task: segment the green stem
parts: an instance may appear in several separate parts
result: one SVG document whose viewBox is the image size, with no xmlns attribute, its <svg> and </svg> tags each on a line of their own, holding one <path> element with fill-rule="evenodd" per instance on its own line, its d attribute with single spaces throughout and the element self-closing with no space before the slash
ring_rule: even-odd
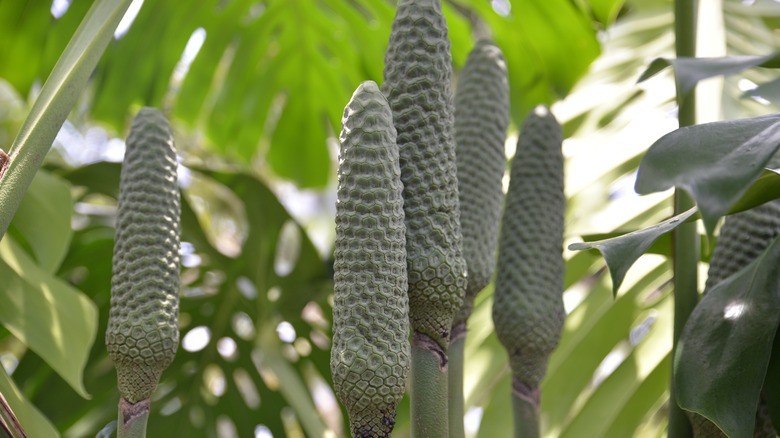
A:
<svg viewBox="0 0 780 438">
<path fill-rule="evenodd" d="M 452 328 L 450 343 L 448 350 L 449 370 L 448 375 L 449 397 L 449 436 L 452 438 L 462 438 L 465 436 L 464 425 L 464 393 L 463 388 L 464 366 L 464 355 L 465 343 L 467 331 L 466 321 L 457 324 Z"/>
<path fill-rule="evenodd" d="M 150 411 L 150 399 L 145 399 L 133 404 L 121 397 L 119 404 L 117 428 L 117 438 L 145 438 L 146 434 L 147 424 Z"/>
<path fill-rule="evenodd" d="M 426 335 L 414 332 L 411 352 L 412 356 L 410 397 L 411 401 L 411 438 L 448 438 L 448 368 L 446 352 L 434 341 Z"/>
<path fill-rule="evenodd" d="M 537 438 L 540 436 L 539 415 L 540 393 L 538 388 L 531 388 L 515 377 L 513 377 L 512 384 L 512 399 L 514 422 L 515 438 Z"/>
<path fill-rule="evenodd" d="M 695 223 L 681 225 L 673 234 L 674 302 L 675 310 L 673 334 L 673 355 L 676 350 L 680 335 L 698 299 L 698 284 L 699 238 Z M 697 15 L 698 5 L 697 0 L 675 0 L 675 29 L 676 41 L 675 45 L 677 57 L 695 57 Z M 685 413 L 678 405 L 676 401 L 674 379 L 674 371 L 672 368 L 670 389 L 668 438 L 686 438 L 692 436 L 690 423 Z M 678 89 L 677 98 L 679 127 L 689 126 L 696 124 L 695 99 L 695 90 L 687 96 L 682 96 Z M 677 190 L 674 197 L 674 215 L 684 212 L 696 204 L 686 193 Z"/>
<path fill-rule="evenodd" d="M 79 97 L 95 67 L 110 41 L 117 26 L 132 0 L 101 0 L 93 3 L 50 74 L 7 155 L 0 158 L 0 177 L 0 240 L 3 237 L 30 184 L 41 165 L 65 119 Z"/>
</svg>

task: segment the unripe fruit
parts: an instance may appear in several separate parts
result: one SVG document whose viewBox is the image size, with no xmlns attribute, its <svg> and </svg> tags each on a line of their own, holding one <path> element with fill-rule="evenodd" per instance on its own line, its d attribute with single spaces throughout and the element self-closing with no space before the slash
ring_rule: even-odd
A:
<svg viewBox="0 0 780 438">
<path fill-rule="evenodd" d="M 164 116 L 156 109 L 142 108 L 134 120 L 126 144 L 126 152 L 121 173 L 113 261 L 111 304 L 106 339 L 109 356 L 116 366 L 120 395 L 130 403 L 148 399 L 156 387 L 163 371 L 173 360 L 178 345 L 179 259 L 180 235 L 180 198 L 177 182 L 177 164 L 172 133 Z"/>
<path fill-rule="evenodd" d="M 506 168 L 504 145 L 509 118 L 509 94 L 506 62 L 500 49 L 490 41 L 480 40 L 471 51 L 459 78 L 455 101 L 455 134 L 460 213 L 460 222 L 463 238 L 463 253 L 468 269 L 468 282 L 463 306 L 455 319 L 455 323 L 465 322 L 471 314 L 475 297 L 489 282 L 494 271 L 501 213 L 503 205 L 502 179 Z"/>
<path fill-rule="evenodd" d="M 410 356 L 404 214 L 396 134 L 390 108 L 374 82 L 368 81 L 359 86 L 344 112 L 338 175 L 339 183 L 337 198 L 334 282 L 333 346 L 331 352 L 331 369 L 336 394 L 348 410 L 353 437 L 389 437 L 394 424 L 396 406 L 403 395 L 410 366 Z"/>
<path fill-rule="evenodd" d="M 397 130 L 406 223 L 407 261 L 411 326 L 414 331 L 428 336 L 446 353 L 453 317 L 462 304 L 466 283 L 466 268 L 462 253 L 457 186 L 457 173 L 452 129 L 453 115 L 451 88 L 451 56 L 446 23 L 439 0 L 399 0 L 385 59 L 383 91 L 392 109 L 395 126 Z"/>
<path fill-rule="evenodd" d="M 547 108 L 540 106 L 531 112 L 522 127 L 516 155 L 511 164 L 511 177 L 500 236 L 497 274 L 493 308 L 493 320 L 498 337 L 508 351 L 510 363 L 515 378 L 531 389 L 537 388 L 546 371 L 549 356 L 558 344 L 565 317 L 562 299 L 564 267 L 562 255 L 563 223 L 565 200 L 563 185 L 562 133 L 559 124 Z"/>
</svg>

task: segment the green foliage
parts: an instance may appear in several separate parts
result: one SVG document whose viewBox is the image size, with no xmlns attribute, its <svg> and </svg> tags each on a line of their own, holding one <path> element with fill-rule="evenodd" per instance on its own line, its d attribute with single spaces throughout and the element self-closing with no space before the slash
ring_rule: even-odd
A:
<svg viewBox="0 0 780 438">
<path fill-rule="evenodd" d="M 56 135 L 86 84 L 103 52 L 108 44 L 112 33 L 129 5 L 131 0 L 116 2 L 104 0 L 95 3 L 81 22 L 49 75 L 34 105 L 15 139 L 10 151 L 11 161 L 3 175 L 0 187 L 0 238 L 4 235 L 23 197 L 51 146 Z M 24 10 L 15 12 L 25 14 Z"/>
<path fill-rule="evenodd" d="M 736 56 L 713 58 L 676 58 L 672 59 L 662 58 L 655 59 L 637 81 L 641 82 L 657 74 L 666 68 L 671 66 L 674 72 L 677 89 L 682 101 L 689 99 L 692 91 L 698 82 L 711 77 L 732 75 L 754 67 L 780 67 L 780 52 L 763 56 Z"/>
<path fill-rule="evenodd" d="M 94 305 L 84 294 L 38 267 L 35 261 L 8 235 L 0 245 L 0 274 L 4 280 L 4 286 L 0 292 L 1 299 L 4 304 L 0 310 L 0 320 L 5 328 L 44 360 L 81 396 L 87 398 L 89 394 L 82 383 L 82 375 L 91 345 L 95 338 L 97 313 Z"/>
<path fill-rule="evenodd" d="M 642 160 L 635 188 L 641 195 L 665 190 L 674 186 L 686 190 L 696 202 L 708 234 L 712 233 L 719 218 L 726 214 L 737 201 L 759 177 L 771 158 L 780 146 L 780 126 L 778 116 L 771 115 L 746 119 L 711 123 L 682 128 L 663 137 L 654 143 Z"/>
<path fill-rule="evenodd" d="M 685 329 L 677 354 L 675 382 L 677 386 L 680 406 L 703 415 L 713 421 L 730 437 L 753 437 L 756 408 L 772 351 L 771 347 L 780 319 L 780 304 L 775 292 L 779 281 L 776 267 L 780 260 L 780 239 L 775 239 L 764 254 L 734 275 L 724 280 L 709 291 L 695 309 Z"/>
<path fill-rule="evenodd" d="M 345 412 L 339 412 L 329 388 L 330 312 L 329 236 L 321 234 L 322 223 L 299 217 L 303 204 L 280 176 L 302 187 L 317 187 L 325 192 L 303 194 L 327 206 L 335 189 L 335 154 L 332 150 L 343 103 L 361 80 L 380 81 L 394 7 L 387 0 L 258 1 L 204 1 L 185 9 L 160 0 L 147 0 L 127 33 L 113 40 L 77 104 L 64 133 L 91 134 L 75 148 L 87 151 L 102 126 L 111 138 L 124 131 L 138 105 L 160 106 L 171 118 L 190 183 L 182 182 L 184 258 L 181 318 L 182 335 L 208 331 L 205 347 L 180 349 L 155 396 L 149 426 L 150 435 L 204 435 L 234 427 L 238 436 L 251 436 L 260 424 L 277 436 L 321 436 L 326 429 L 345 436 Z M 673 78 L 662 74 L 635 86 L 649 59 L 672 54 L 671 17 L 668 0 L 513 2 L 506 17 L 498 1 L 456 0 L 444 2 L 455 69 L 462 66 L 473 42 L 474 16 L 482 20 L 507 57 L 514 131 L 530 108 L 540 102 L 552 103 L 568 95 L 554 106 L 566 136 L 567 242 L 578 236 L 637 230 L 670 217 L 666 193 L 637 198 L 622 191 L 650 143 L 672 129 Z M 83 386 L 93 397 L 86 401 L 62 364 L 51 364 L 4 325 L 0 330 L 0 360 L 12 376 L 0 387 L 33 436 L 52 436 L 52 429 L 34 413 L 36 405 L 64 436 L 93 436 L 115 418 L 115 378 L 102 343 L 93 344 L 95 333 L 105 333 L 106 318 L 96 319 L 94 307 L 107 316 L 119 166 L 106 162 L 71 169 L 62 159 L 75 142 L 64 136 L 46 166 L 49 175 L 67 179 L 75 207 L 66 206 L 62 194 L 29 205 L 51 206 L 59 215 L 19 216 L 1 245 L 14 245 L 39 271 L 11 275 L 24 280 L 23 290 L 53 291 L 51 308 L 68 296 L 95 303 L 79 310 L 77 322 L 98 327 L 91 333 L 40 322 L 28 328 L 62 340 L 70 353 L 83 352 Z M 664 431 L 670 356 L 670 302 L 665 234 L 649 248 L 656 253 L 639 258 L 613 301 L 603 262 L 590 252 L 566 253 L 567 322 L 543 382 L 540 414 L 544 436 L 583 436 L 585 427 L 609 436 L 660 436 Z M 28 107 L 17 95 L 33 100 L 91 4 L 73 1 L 63 17 L 52 19 L 49 2 L 0 2 L 0 49 L 0 75 L 16 92 L 0 85 L 0 142 L 6 151 Z M 470 418 L 483 409 L 478 436 L 500 436 L 510 429 L 509 371 L 490 318 L 492 284 L 476 302 L 465 354 L 465 406 Z M 709 37 L 725 29 L 724 51 L 762 56 L 778 46 L 778 38 L 771 30 L 779 7 L 770 2 L 723 1 L 724 22 L 710 20 L 699 23 Z M 758 68 L 733 75 L 712 92 L 701 93 L 725 119 L 744 119 L 774 110 L 744 95 L 757 95 L 771 100 L 772 71 Z M 205 41 L 187 70 L 181 54 L 197 28 L 205 31 Z M 408 397 L 399 406 L 394 437 L 408 436 L 410 422 Z M 280 340 L 275 331 L 285 321 L 297 332 L 293 343 Z M 765 200 L 774 183 L 754 191 L 761 178 L 747 191 Z M 744 92 L 736 84 L 743 79 L 766 85 Z M 768 367 L 769 383 L 777 369 L 774 353 Z M 21 223 L 44 219 L 50 228 Z M 13 293 L 3 278 L 0 293 Z M 65 193 L 57 183 L 45 190 Z M 326 243 L 318 254 L 313 239 Z"/>
</svg>

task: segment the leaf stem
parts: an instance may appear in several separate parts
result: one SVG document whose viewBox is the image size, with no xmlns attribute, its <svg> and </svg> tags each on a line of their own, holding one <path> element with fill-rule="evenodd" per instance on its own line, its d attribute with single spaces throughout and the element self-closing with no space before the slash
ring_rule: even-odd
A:
<svg viewBox="0 0 780 438">
<path fill-rule="evenodd" d="M 464 366 L 464 354 L 467 331 L 467 326 L 465 320 L 453 326 L 451 333 L 450 344 L 448 350 L 449 370 L 448 375 L 449 397 L 449 436 L 452 438 L 462 438 L 465 436 L 464 425 L 464 393 L 463 388 Z"/>
<path fill-rule="evenodd" d="M 512 401 L 513 409 L 515 438 L 537 438 L 540 436 L 539 415 L 540 393 L 539 388 L 531 388 L 525 384 L 516 377 L 512 378 Z"/>
<path fill-rule="evenodd" d="M 411 404 L 411 438 L 448 438 L 448 366 L 447 355 L 437 343 L 426 335 L 414 331 L 411 352 L 412 359 L 410 396 Z"/>
<path fill-rule="evenodd" d="M 121 397 L 119 403 L 117 427 L 117 438 L 145 438 L 146 434 L 147 424 L 150 411 L 150 399 L 142 400 L 134 404 Z"/>
<path fill-rule="evenodd" d="M 698 299 L 698 281 L 699 239 L 695 222 L 682 225 L 673 232 L 674 301 L 673 356 L 676 350 L 681 333 Z M 675 47 L 677 57 L 695 57 L 698 0 L 675 0 Z M 670 385 L 668 438 L 686 438 L 692 436 L 690 423 L 685 413 L 678 405 L 676 400 L 674 380 L 674 369 L 672 369 Z M 696 124 L 695 89 L 685 97 L 678 88 L 677 95 L 679 127 L 690 126 Z M 692 199 L 684 192 L 676 189 L 674 197 L 674 215 L 679 214 L 689 209 L 695 205 Z"/>
<path fill-rule="evenodd" d="M 0 232 L 0 240 L 5 233 L 28 188 L 41 165 L 64 121 L 79 97 L 95 67 L 110 41 L 117 26 L 132 0 L 99 0 L 92 5 L 57 62 L 45 83 L 29 114 L 25 120 L 7 156 L 0 159 L 0 167 L 6 167 L 4 171 L 0 170 Z"/>
</svg>

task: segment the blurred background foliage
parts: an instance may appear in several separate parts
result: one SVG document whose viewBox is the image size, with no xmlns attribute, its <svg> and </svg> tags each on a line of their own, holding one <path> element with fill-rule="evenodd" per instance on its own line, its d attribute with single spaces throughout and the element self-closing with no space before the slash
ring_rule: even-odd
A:
<svg viewBox="0 0 780 438">
<path fill-rule="evenodd" d="M 160 0 L 135 0 L 85 91 L 63 128 L 0 247 L 0 391 L 9 399 L 31 436 L 108 436 L 116 411 L 115 373 L 103 345 L 109 299 L 114 218 L 123 140 L 132 117 L 142 105 L 161 107 L 173 123 L 181 162 L 179 175 L 183 196 L 181 347 L 153 399 L 150 436 L 346 436 L 346 417 L 330 389 L 329 361 L 337 140 L 343 107 L 361 80 L 382 81 L 383 59 L 394 11 L 390 0 L 206 0 L 185 4 Z M 507 57 L 513 121 L 506 149 L 511 159 L 523 115 L 537 103 L 550 103 L 566 134 L 567 245 L 588 235 L 631 230 L 657 222 L 672 213 L 668 193 L 639 197 L 632 192 L 640 154 L 659 136 L 677 127 L 673 78 L 667 73 L 637 86 L 636 79 L 653 58 L 673 55 L 671 0 L 444 0 L 456 76 L 474 42 L 473 25 L 484 22 Z M 645 255 L 629 273 L 620 294 L 613 300 L 603 261 L 596 252 L 566 253 L 566 330 L 541 388 L 544 436 L 591 437 L 661 436 L 665 431 L 671 344 L 671 306 L 668 246 L 657 245 L 657 254 Z M 0 148 L 7 150 L 47 75 L 89 7 L 90 1 L 0 1 L 0 136 Z M 509 373 L 505 354 L 492 331 L 490 285 L 477 301 L 466 348 L 466 427 L 469 437 L 509 436 L 511 429 Z M 780 3 L 769 0 L 714 0 L 701 3 L 700 55 L 767 54 L 779 46 Z M 745 92 L 776 77 L 768 71 L 752 70 L 743 74 L 702 83 L 698 101 L 702 121 L 771 113 L 778 109 L 771 98 L 745 97 Z M 400 407 L 394 436 L 409 436 L 408 402 Z"/>
</svg>

